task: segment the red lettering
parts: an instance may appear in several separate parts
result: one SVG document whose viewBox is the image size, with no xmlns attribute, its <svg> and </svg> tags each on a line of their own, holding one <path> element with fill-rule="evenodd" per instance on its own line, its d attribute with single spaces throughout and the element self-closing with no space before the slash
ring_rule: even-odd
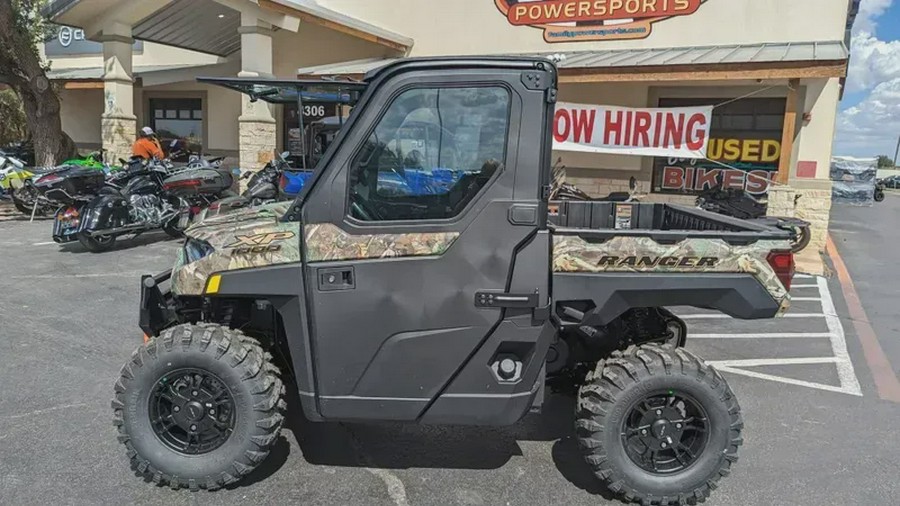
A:
<svg viewBox="0 0 900 506">
<path fill-rule="evenodd" d="M 584 143 L 589 144 L 591 143 L 594 129 L 594 122 L 596 113 L 595 109 L 583 110 L 573 110 L 573 125 L 575 142 L 582 143 L 582 139 L 584 139 Z"/>
<path fill-rule="evenodd" d="M 769 171 L 761 170 L 755 170 L 748 173 L 746 180 L 746 192 L 757 195 L 766 193 L 769 185 Z"/>
<path fill-rule="evenodd" d="M 571 120 L 568 111 L 564 109 L 560 109 L 556 111 L 554 119 L 554 137 L 557 142 L 563 142 L 567 141 L 570 133 L 571 125 Z"/>
<path fill-rule="evenodd" d="M 695 189 L 700 191 L 714 187 L 717 183 L 717 180 L 720 169 L 710 169 L 698 168 L 696 171 L 697 175 L 696 178 Z"/>
<path fill-rule="evenodd" d="M 615 114 L 616 118 L 613 122 L 612 115 L 612 111 L 607 110 L 605 117 L 604 144 L 609 145 L 616 145 L 620 144 L 622 136 L 622 111 L 617 111 Z M 615 132 L 615 142 L 611 142 L 611 134 Z"/>
<path fill-rule="evenodd" d="M 685 181 L 686 183 L 685 188 L 690 190 L 694 190 L 694 171 L 695 171 L 694 167 L 685 167 Z"/>
<path fill-rule="evenodd" d="M 688 137 L 687 141 L 687 145 L 690 150 L 697 151 L 701 149 L 706 139 L 706 134 L 705 127 L 707 123 L 705 116 L 702 114 L 693 114 L 687 123 L 687 133 Z"/>
<path fill-rule="evenodd" d="M 685 114 L 676 114 L 669 113 L 666 117 L 666 121 L 664 137 L 662 147 L 673 147 L 676 149 L 680 149 L 683 142 Z"/>
<path fill-rule="evenodd" d="M 655 147 L 660 147 L 660 140 L 661 130 L 663 122 L 663 114 L 657 111 L 656 115 L 656 119 L 654 129 L 653 143 L 652 146 Z"/>
<path fill-rule="evenodd" d="M 633 146 L 645 147 L 649 147 L 649 130 L 651 125 L 652 117 L 650 113 L 644 111 L 640 111 L 635 114 L 635 121 L 632 142 Z"/>
<path fill-rule="evenodd" d="M 665 167 L 663 173 L 662 187 L 666 189 L 682 189 L 684 186 L 684 172 L 682 168 L 678 167 Z"/>
<path fill-rule="evenodd" d="M 634 112 L 628 110 L 625 114 L 626 119 L 625 123 L 623 144 L 626 146 L 632 146 L 631 139 L 633 113 Z"/>
<path fill-rule="evenodd" d="M 744 185 L 744 172 L 739 170 L 732 170 L 723 170 L 723 175 L 722 188 L 725 189 L 733 188 L 738 189 L 742 189 Z"/>
</svg>

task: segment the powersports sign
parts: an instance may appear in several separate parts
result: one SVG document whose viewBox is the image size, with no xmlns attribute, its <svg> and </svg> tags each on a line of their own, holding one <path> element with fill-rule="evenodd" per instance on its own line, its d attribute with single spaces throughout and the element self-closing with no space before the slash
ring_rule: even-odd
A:
<svg viewBox="0 0 900 506">
<path fill-rule="evenodd" d="M 496 6 L 512 25 L 543 29 L 544 39 L 547 43 L 582 41 L 640 39 L 649 37 L 654 23 L 681 16 L 694 14 L 706 0 L 495 0 Z"/>
<path fill-rule="evenodd" d="M 590 105 L 559 102 L 554 117 L 554 150 L 693 159 L 706 157 L 713 106 L 666 108 L 646 108 L 640 109 L 598 105 Z"/>
</svg>

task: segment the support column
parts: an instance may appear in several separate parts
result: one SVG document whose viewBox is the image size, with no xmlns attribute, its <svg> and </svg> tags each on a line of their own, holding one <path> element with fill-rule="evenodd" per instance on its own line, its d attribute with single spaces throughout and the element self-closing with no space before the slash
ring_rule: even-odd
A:
<svg viewBox="0 0 900 506">
<path fill-rule="evenodd" d="M 112 23 L 104 29 L 98 40 L 102 42 L 104 62 L 104 112 L 101 117 L 101 128 L 102 146 L 107 150 L 106 161 L 113 163 L 120 158 L 128 159 L 132 152 L 132 145 L 136 137 L 136 117 L 134 113 L 134 102 L 132 68 L 132 53 L 133 39 L 131 35 L 131 27 L 120 23 Z"/>
<path fill-rule="evenodd" d="M 793 164 L 794 139 L 796 134 L 797 117 L 799 106 L 799 97 L 800 79 L 790 79 L 783 126 L 783 133 L 781 145 L 781 157 L 779 163 L 776 181 L 782 184 L 788 184 Z"/>
<path fill-rule="evenodd" d="M 239 118 L 239 134 L 240 168 L 244 170 L 259 170 L 273 158 L 277 140 L 276 122 L 271 105 L 263 101 L 251 102 L 248 96 L 242 94 L 242 112 Z M 253 14 L 241 13 L 241 25 L 238 30 L 241 36 L 241 70 L 237 76 L 268 78 L 273 76 L 272 28 L 269 24 L 258 19 Z"/>
</svg>

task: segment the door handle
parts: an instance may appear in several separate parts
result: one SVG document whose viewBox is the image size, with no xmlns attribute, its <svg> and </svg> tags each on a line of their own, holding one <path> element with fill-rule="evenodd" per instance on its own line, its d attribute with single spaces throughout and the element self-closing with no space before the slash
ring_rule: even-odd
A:
<svg viewBox="0 0 900 506">
<path fill-rule="evenodd" d="M 355 288 L 355 276 L 353 267 L 344 267 L 340 268 L 321 268 L 317 270 L 318 289 L 321 291 L 328 291 L 347 290 Z"/>
<path fill-rule="evenodd" d="M 519 294 L 500 292 L 494 292 L 480 291 L 475 293 L 475 306 L 483 308 L 537 308 L 539 304 L 539 295 L 537 292 L 528 294 L 528 293 Z"/>
</svg>

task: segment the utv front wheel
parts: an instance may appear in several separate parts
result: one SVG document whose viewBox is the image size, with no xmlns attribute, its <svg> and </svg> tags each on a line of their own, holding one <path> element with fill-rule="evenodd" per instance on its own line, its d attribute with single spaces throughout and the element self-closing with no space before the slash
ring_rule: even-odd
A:
<svg viewBox="0 0 900 506">
<path fill-rule="evenodd" d="M 656 345 L 647 345 L 632 348 L 600 363 L 587 377 L 579 392 L 576 428 L 579 444 L 594 474 L 613 492 L 627 500 L 651 505 L 694 504 L 704 501 L 736 460 L 743 425 L 737 400 L 722 376 L 689 351 Z"/>
<path fill-rule="evenodd" d="M 284 389 L 277 370 L 256 341 L 236 331 L 210 324 L 176 326 L 140 347 L 122 369 L 112 404 L 119 441 L 125 444 L 133 469 L 139 474 L 159 484 L 164 483 L 174 488 L 184 487 L 213 490 L 237 481 L 257 467 L 266 457 L 279 435 L 283 419 Z"/>
</svg>

